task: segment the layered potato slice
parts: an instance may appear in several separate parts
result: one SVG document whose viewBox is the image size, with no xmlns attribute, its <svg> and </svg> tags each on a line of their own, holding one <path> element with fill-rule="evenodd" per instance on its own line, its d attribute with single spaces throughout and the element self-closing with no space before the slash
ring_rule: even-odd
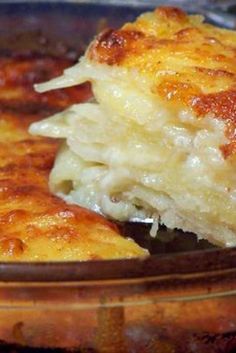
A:
<svg viewBox="0 0 236 353">
<path fill-rule="evenodd" d="M 49 114 L 65 108 L 75 102 L 82 101 L 90 97 L 92 92 L 87 84 L 79 87 L 51 92 L 41 95 L 35 93 L 32 87 L 33 83 L 43 79 L 48 79 L 61 73 L 63 68 L 71 64 L 71 60 L 67 60 L 48 56 L 38 56 L 34 54 L 32 57 L 0 56 L 0 261 L 76 261 L 135 257 L 148 255 L 146 251 L 138 246 L 135 242 L 122 236 L 115 225 L 95 213 L 75 205 L 68 205 L 61 199 L 51 194 L 48 188 L 48 176 L 53 164 L 59 142 L 52 139 L 41 137 L 34 137 L 28 133 L 28 127 L 34 121 L 40 120 Z"/>
<path fill-rule="evenodd" d="M 69 203 L 76 203 L 118 220 L 143 219 L 152 217 L 154 221 L 153 233 L 157 230 L 158 222 L 172 229 L 177 228 L 195 233 L 199 236 L 219 245 L 236 246 L 236 32 L 217 28 L 204 22 L 203 16 L 193 15 L 189 16 L 179 8 L 162 7 L 142 15 L 133 23 L 128 23 L 118 30 L 105 30 L 93 41 L 78 64 L 64 71 L 62 76 L 36 87 L 39 92 L 81 84 L 87 81 L 91 82 L 94 98 L 85 103 L 73 105 L 63 112 L 31 125 L 30 132 L 39 135 L 61 138 L 63 142 L 50 175 L 50 189 Z"/>
</svg>

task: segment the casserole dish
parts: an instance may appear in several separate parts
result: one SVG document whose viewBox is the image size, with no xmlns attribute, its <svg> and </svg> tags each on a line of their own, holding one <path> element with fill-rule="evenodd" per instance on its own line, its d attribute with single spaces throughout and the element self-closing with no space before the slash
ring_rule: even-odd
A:
<svg viewBox="0 0 236 353">
<path fill-rule="evenodd" d="M 0 351 L 49 351 L 74 350 L 78 352 L 121 353 L 190 352 L 234 352 L 236 348 L 236 249 L 215 249 L 205 242 L 197 242 L 193 236 L 186 236 L 170 233 L 169 237 L 173 241 L 166 242 L 153 240 L 148 237 L 145 225 L 126 225 L 123 229 L 124 233 L 132 233 L 140 244 L 149 248 L 153 255 L 145 259 L 59 263 L 0 263 Z M 82 3 L 33 2 L 17 3 L 0 3 L 1 51 L 6 54 L 10 51 L 22 52 L 41 52 L 60 56 L 67 55 L 74 58 L 82 52 L 93 35 L 106 25 L 117 26 L 132 19 L 145 9 L 145 6 L 140 7 Z"/>
</svg>

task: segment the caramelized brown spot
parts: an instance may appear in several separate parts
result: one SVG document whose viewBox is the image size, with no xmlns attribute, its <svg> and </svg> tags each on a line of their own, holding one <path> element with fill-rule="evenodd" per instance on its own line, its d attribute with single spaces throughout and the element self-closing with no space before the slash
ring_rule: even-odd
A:
<svg viewBox="0 0 236 353">
<path fill-rule="evenodd" d="M 10 237 L 11 238 L 6 238 L 0 239 L 0 247 L 3 253 L 7 255 L 14 256 L 21 255 L 26 247 L 22 240 L 18 238 Z"/>
<path fill-rule="evenodd" d="M 202 67 L 198 67 L 196 66 L 195 68 L 197 72 L 199 72 L 207 75 L 213 77 L 229 77 L 231 78 L 235 76 L 235 74 L 231 72 L 221 69 L 211 69 Z"/>
<path fill-rule="evenodd" d="M 185 12 L 179 8 L 173 7 L 163 6 L 156 8 L 155 12 L 158 16 L 162 17 L 167 20 L 181 21 L 180 22 L 187 20 L 187 16 Z"/>
<path fill-rule="evenodd" d="M 236 90 L 229 90 L 215 93 L 198 95 L 192 101 L 192 107 L 199 116 L 203 116 L 209 113 L 220 119 L 232 121 L 236 125 Z"/>
<path fill-rule="evenodd" d="M 236 154 L 236 143 L 234 140 L 233 142 L 221 146 L 220 149 L 225 159 L 226 158 L 227 158 L 231 156 L 232 155 Z"/>
<path fill-rule="evenodd" d="M 232 121 L 228 120 L 226 126 L 225 132 L 228 138 L 232 140 L 236 140 L 236 124 L 235 126 L 234 121 Z"/>
<path fill-rule="evenodd" d="M 125 30 L 117 30 L 107 29 L 98 36 L 91 47 L 90 46 L 89 55 L 90 59 L 94 59 L 102 63 L 107 63 L 105 64 L 111 65 L 120 64 L 125 56 L 128 55 L 129 51 L 135 51 L 136 47 L 136 41 L 139 39 L 144 37 L 143 33 L 139 31 Z"/>
<path fill-rule="evenodd" d="M 0 215 L 0 224 L 12 223 L 18 221 L 20 221 L 19 222 L 24 220 L 28 214 L 27 211 L 20 209 L 16 209 L 2 215 Z"/>
<path fill-rule="evenodd" d="M 236 90 L 231 90 L 208 94 L 204 94 L 200 91 L 198 87 L 188 83 L 168 80 L 163 82 L 156 88 L 159 95 L 168 100 L 173 101 L 179 101 L 189 106 L 194 109 L 198 116 L 206 116 L 208 113 L 219 119 L 230 121 L 235 127 L 236 123 Z M 222 70 L 207 70 L 209 75 L 217 75 L 222 76 L 230 74 Z M 203 69 L 197 68 L 201 71 Z"/>
<path fill-rule="evenodd" d="M 189 104 L 189 102 L 199 94 L 199 88 L 190 83 L 172 80 L 165 80 L 157 87 L 157 91 L 160 96 L 170 101 L 178 101 L 187 105 Z"/>
</svg>

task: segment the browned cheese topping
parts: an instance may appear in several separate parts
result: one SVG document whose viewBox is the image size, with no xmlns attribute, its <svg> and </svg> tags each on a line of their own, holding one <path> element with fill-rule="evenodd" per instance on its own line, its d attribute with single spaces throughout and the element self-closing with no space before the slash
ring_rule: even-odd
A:
<svg viewBox="0 0 236 353">
<path fill-rule="evenodd" d="M 196 117 L 212 116 L 227 121 L 226 136 L 230 139 L 230 143 L 221 147 L 226 158 L 236 152 L 236 33 L 228 30 L 217 28 L 209 24 L 203 23 L 201 16 L 189 16 L 182 10 L 171 7 L 160 7 L 153 12 L 140 17 L 133 23 L 126 24 L 119 30 L 106 30 L 100 35 L 90 48 L 88 55 L 91 60 L 111 65 L 137 69 L 141 73 L 154 79 L 152 91 L 174 106 L 187 106 L 196 113 Z"/>
</svg>

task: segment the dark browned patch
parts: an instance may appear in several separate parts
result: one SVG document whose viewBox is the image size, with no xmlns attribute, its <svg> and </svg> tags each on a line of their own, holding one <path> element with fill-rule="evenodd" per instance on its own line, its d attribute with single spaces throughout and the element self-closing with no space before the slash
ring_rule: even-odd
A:
<svg viewBox="0 0 236 353">
<path fill-rule="evenodd" d="M 182 10 L 180 8 L 164 6 L 160 6 L 162 7 L 158 7 L 155 11 L 155 13 L 159 16 L 169 20 L 172 20 L 181 22 L 186 20 L 187 18 L 187 14 Z"/>
<path fill-rule="evenodd" d="M 178 101 L 184 104 L 189 105 L 189 104 L 193 98 L 194 98 L 201 93 L 198 87 L 190 83 L 186 82 L 177 81 L 168 79 L 161 82 L 156 89 L 157 89 L 158 94 L 165 99 L 169 101 L 175 102 Z"/>
<path fill-rule="evenodd" d="M 204 116 L 210 114 L 219 119 L 230 121 L 235 125 L 236 123 L 236 90 L 230 90 L 214 93 L 207 94 L 203 94 L 198 87 L 191 84 L 184 82 L 172 81 L 164 81 L 157 87 L 157 91 L 159 95 L 166 99 L 170 101 L 179 101 L 191 107 L 196 112 L 198 116 Z M 208 74 L 227 75 L 228 73 L 220 70 L 216 70 L 213 74 L 210 70 Z"/>
<path fill-rule="evenodd" d="M 205 74 L 212 77 L 229 77 L 231 78 L 235 76 L 235 74 L 231 72 L 227 71 L 223 69 L 212 69 L 201 67 L 196 66 L 195 69 L 197 72 Z"/>
<path fill-rule="evenodd" d="M 2 224 L 7 223 L 11 223 L 17 221 L 22 221 L 28 214 L 28 212 L 22 209 L 16 209 L 14 210 L 7 212 L 9 213 L 0 214 L 0 223 Z"/>
<path fill-rule="evenodd" d="M 130 51 L 134 51 L 136 48 L 137 42 L 140 38 L 144 38 L 146 36 L 142 32 L 138 31 L 128 30 L 117 30 L 107 29 L 99 35 L 93 43 L 89 50 L 89 54 L 90 59 L 94 59 L 102 63 L 105 63 L 109 65 L 117 65 L 121 63 L 124 58 L 128 55 Z"/>
<path fill-rule="evenodd" d="M 231 155 L 235 155 L 236 153 L 236 142 L 234 141 L 232 141 L 232 142 L 221 146 L 220 149 L 225 159 L 226 158 L 227 158 L 231 156 Z"/>
<path fill-rule="evenodd" d="M 202 94 L 197 96 L 192 100 L 191 105 L 192 107 L 199 116 L 203 116 L 209 113 L 213 114 L 213 115 L 219 119 L 232 121 L 236 125 L 236 90 L 229 90 L 220 92 L 208 94 Z"/>
<path fill-rule="evenodd" d="M 12 256 L 16 256 L 21 255 L 24 251 L 26 247 L 26 246 L 22 240 L 18 238 L 12 237 L 7 237 L 0 239 L 0 246 L 1 250 L 4 254 Z"/>
</svg>

